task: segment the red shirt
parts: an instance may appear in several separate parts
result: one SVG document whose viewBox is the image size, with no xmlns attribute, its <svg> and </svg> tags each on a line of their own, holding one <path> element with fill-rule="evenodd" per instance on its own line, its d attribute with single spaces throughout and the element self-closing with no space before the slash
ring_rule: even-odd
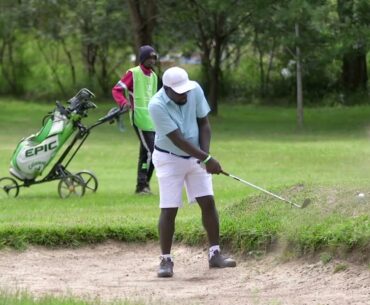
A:
<svg viewBox="0 0 370 305">
<path fill-rule="evenodd" d="M 125 105 L 129 104 L 131 109 L 134 109 L 133 88 L 133 75 L 131 71 L 127 71 L 122 77 L 118 83 L 113 87 L 112 92 L 113 97 L 117 104 L 121 107 Z M 149 68 L 144 67 L 146 66 L 140 65 L 141 70 L 142 70 L 145 75 L 150 76 L 153 71 Z M 125 90 L 127 89 L 128 90 L 130 98 L 130 102 L 128 104 L 128 102 L 125 95 Z"/>
</svg>

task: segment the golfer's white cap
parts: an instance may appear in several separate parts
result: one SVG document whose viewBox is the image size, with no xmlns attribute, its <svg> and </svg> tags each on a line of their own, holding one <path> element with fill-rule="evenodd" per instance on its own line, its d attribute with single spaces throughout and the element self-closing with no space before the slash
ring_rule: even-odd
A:
<svg viewBox="0 0 370 305">
<path fill-rule="evenodd" d="M 189 80 L 188 73 L 183 69 L 179 67 L 171 67 L 164 72 L 163 77 L 163 85 L 167 87 L 169 87 L 177 93 L 180 94 L 184 93 L 193 89 L 196 87 L 196 82 L 194 81 Z"/>
</svg>

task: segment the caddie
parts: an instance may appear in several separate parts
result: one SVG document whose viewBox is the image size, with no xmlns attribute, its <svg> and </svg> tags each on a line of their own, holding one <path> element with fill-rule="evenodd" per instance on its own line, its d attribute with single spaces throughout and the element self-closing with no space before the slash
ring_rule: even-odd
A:
<svg viewBox="0 0 370 305">
<path fill-rule="evenodd" d="M 157 54 L 154 48 L 148 45 L 145 45 L 139 48 L 139 65 L 128 70 L 113 88 L 112 93 L 114 99 L 120 108 L 129 106 L 131 110 L 131 122 L 140 142 L 139 155 L 137 173 L 137 179 L 135 192 L 138 194 L 151 194 L 150 183 L 154 168 L 152 161 L 152 156 L 154 145 L 154 126 L 148 112 L 148 104 L 151 97 L 157 92 L 158 86 L 158 78 L 153 69 L 157 60 Z"/>
</svg>

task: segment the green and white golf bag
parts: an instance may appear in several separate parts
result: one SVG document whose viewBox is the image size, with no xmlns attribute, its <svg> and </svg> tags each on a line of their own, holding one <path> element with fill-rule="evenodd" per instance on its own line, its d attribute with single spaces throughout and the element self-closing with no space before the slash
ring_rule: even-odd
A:
<svg viewBox="0 0 370 305">
<path fill-rule="evenodd" d="M 32 180 L 41 175 L 46 166 L 49 164 L 63 145 L 75 131 L 78 123 L 82 117 L 87 116 L 87 110 L 90 108 L 96 108 L 95 104 L 90 101 L 95 95 L 87 89 L 81 89 L 73 98 L 68 101 L 69 106 L 65 109 L 58 101 L 56 108 L 48 117 L 44 125 L 39 132 L 21 140 L 17 146 L 12 156 L 9 170 L 11 174 L 21 180 Z"/>
</svg>

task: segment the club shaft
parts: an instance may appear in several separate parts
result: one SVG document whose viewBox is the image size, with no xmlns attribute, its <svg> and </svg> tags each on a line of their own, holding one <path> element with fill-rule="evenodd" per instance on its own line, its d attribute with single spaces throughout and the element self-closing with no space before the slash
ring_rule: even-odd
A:
<svg viewBox="0 0 370 305">
<path fill-rule="evenodd" d="M 302 207 L 280 196 L 270 192 L 260 187 L 242 179 L 234 175 L 224 172 L 222 172 L 223 174 L 232 178 L 249 186 L 256 189 L 261 191 L 280 200 L 284 201 L 299 208 L 301 208 Z"/>
</svg>

